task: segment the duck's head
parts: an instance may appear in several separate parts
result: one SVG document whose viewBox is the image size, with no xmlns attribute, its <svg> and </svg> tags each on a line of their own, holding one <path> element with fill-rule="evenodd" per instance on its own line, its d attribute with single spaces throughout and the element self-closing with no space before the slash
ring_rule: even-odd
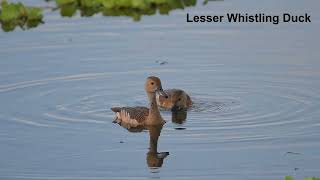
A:
<svg viewBox="0 0 320 180">
<path fill-rule="evenodd" d="M 159 93 L 159 95 L 164 96 L 166 98 L 168 98 L 168 95 L 164 92 L 161 84 L 161 80 L 157 77 L 153 76 L 151 76 L 147 78 L 145 82 L 145 91 L 148 93 Z"/>
<path fill-rule="evenodd" d="M 182 90 L 178 90 L 176 91 L 171 96 L 171 103 L 172 105 L 171 109 L 174 110 L 179 110 L 186 109 L 188 104 L 187 102 L 188 98 L 188 95 Z"/>
</svg>

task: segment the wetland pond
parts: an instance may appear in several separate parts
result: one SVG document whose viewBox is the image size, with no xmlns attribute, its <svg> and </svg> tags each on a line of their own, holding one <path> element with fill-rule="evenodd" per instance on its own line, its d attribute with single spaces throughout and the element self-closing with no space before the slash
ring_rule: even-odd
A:
<svg viewBox="0 0 320 180">
<path fill-rule="evenodd" d="M 309 176 L 320 177 L 320 65 L 319 36 L 320 22 L 319 1 L 283 0 L 258 1 L 248 0 L 234 0 L 199 2 L 183 9 L 175 8 L 168 15 L 143 13 L 139 18 L 128 13 L 106 16 L 93 12 L 84 18 L 79 11 L 67 9 L 72 17 L 62 17 L 59 9 L 51 11 L 54 1 L 25 0 L 23 4 L 47 8 L 43 9 L 43 23 L 26 31 L 17 27 L 9 32 L 0 31 L 0 179 L 172 179 L 207 179 L 280 180 L 289 175 L 299 179 Z M 167 111 L 160 112 L 167 122 L 163 127 L 129 131 L 113 122 L 114 113 L 109 109 L 114 106 L 147 106 L 148 101 L 143 87 L 145 79 L 149 74 L 161 77 L 163 88 L 182 88 L 191 95 L 195 105 L 187 112 L 186 120 L 184 114 L 172 114 Z M 296 13 L 312 13 L 312 24 L 290 23 L 277 25 L 258 23 L 186 23 L 186 14 L 223 14 L 231 12 L 261 12 L 282 13 L 290 10 Z"/>
</svg>

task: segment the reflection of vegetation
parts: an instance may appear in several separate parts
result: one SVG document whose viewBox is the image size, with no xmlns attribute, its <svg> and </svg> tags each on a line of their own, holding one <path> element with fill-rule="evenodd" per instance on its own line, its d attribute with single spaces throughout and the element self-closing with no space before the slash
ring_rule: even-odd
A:
<svg viewBox="0 0 320 180">
<path fill-rule="evenodd" d="M 43 16 L 42 15 L 42 11 L 40 8 L 32 7 L 27 7 L 25 6 L 21 3 L 8 3 L 5 1 L 1 2 L 0 18 L 0 22 L 3 30 L 7 32 L 10 31 L 14 30 L 16 26 L 20 26 L 23 29 L 28 28 L 32 28 L 38 26 L 42 21 Z"/>
<path fill-rule="evenodd" d="M 128 16 L 133 18 L 133 20 L 138 21 L 140 20 L 142 15 L 154 15 L 157 11 L 161 14 L 168 14 L 170 10 L 179 9 L 183 9 L 184 7 L 193 6 L 196 4 L 196 0 L 56 0 L 56 3 L 60 9 L 60 15 L 70 17 L 75 15 L 77 10 L 80 10 L 81 16 L 91 16 L 98 13 L 102 12 L 103 16 Z"/>
<path fill-rule="evenodd" d="M 308 177 L 304 178 L 304 180 L 320 180 L 320 178 L 312 177 Z M 285 180 L 293 180 L 295 179 L 291 176 L 287 176 L 286 175 Z"/>
</svg>

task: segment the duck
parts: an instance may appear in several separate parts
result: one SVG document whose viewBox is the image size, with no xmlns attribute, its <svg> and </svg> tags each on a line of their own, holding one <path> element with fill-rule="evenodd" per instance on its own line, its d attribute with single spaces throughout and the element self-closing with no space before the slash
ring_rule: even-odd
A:
<svg viewBox="0 0 320 180">
<path fill-rule="evenodd" d="M 166 98 L 162 96 L 157 96 L 157 103 L 159 107 L 165 109 L 169 109 L 173 111 L 182 110 L 186 110 L 191 107 L 193 103 L 189 95 L 184 91 L 180 89 L 168 89 L 163 91 L 169 96 Z"/>
<path fill-rule="evenodd" d="M 116 114 L 115 118 L 113 122 L 116 123 L 121 123 L 130 124 L 131 128 L 132 127 L 144 125 L 160 125 L 165 123 L 166 122 L 162 117 L 160 113 L 156 99 L 157 95 L 160 97 L 168 98 L 168 96 L 163 90 L 160 78 L 159 78 L 155 76 L 149 76 L 145 81 L 144 88 L 147 94 L 149 102 L 149 108 L 141 106 L 131 107 L 112 107 L 111 110 Z"/>
</svg>

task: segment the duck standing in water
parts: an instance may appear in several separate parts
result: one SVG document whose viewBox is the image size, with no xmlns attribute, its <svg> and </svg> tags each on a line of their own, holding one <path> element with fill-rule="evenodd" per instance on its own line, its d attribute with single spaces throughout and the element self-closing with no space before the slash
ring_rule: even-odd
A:
<svg viewBox="0 0 320 180">
<path fill-rule="evenodd" d="M 190 97 L 185 91 L 178 89 L 168 89 L 164 91 L 168 96 L 168 98 L 166 98 L 162 96 L 157 96 L 157 103 L 160 108 L 169 109 L 173 111 L 185 110 L 192 106 L 192 101 Z"/>
<path fill-rule="evenodd" d="M 159 96 L 159 97 L 168 98 L 167 94 L 163 91 L 160 79 L 159 78 L 154 76 L 151 76 L 146 79 L 144 87 L 149 99 L 149 108 L 145 107 L 138 106 L 136 107 L 114 107 L 110 109 L 117 114 L 116 115 L 114 122 L 119 123 L 124 123 L 132 125 L 130 126 L 149 125 L 160 125 L 165 123 L 160 113 L 156 100 L 156 94 L 160 95 Z"/>
</svg>

